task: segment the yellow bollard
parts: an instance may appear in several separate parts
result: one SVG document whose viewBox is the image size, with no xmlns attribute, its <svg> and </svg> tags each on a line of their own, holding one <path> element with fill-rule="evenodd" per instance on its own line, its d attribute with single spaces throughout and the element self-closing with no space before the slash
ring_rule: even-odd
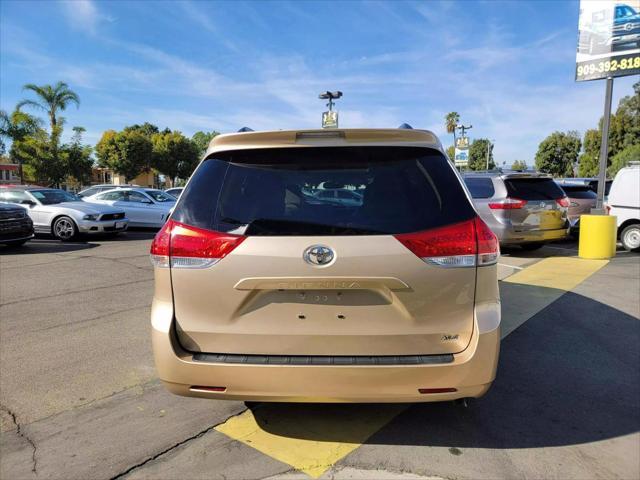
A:
<svg viewBox="0 0 640 480">
<path fill-rule="evenodd" d="M 579 257 L 586 259 L 605 259 L 614 257 L 616 253 L 617 233 L 617 219 L 615 216 L 603 215 L 581 215 L 580 220 L 579 243 Z"/>
</svg>

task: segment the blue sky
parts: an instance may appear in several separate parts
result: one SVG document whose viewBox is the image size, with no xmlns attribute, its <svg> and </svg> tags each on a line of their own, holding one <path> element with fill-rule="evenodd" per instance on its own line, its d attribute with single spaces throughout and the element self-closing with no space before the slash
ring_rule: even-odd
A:
<svg viewBox="0 0 640 480">
<path fill-rule="evenodd" d="M 210 2 L 96 1 L 44 2 L 3 0 L 0 4 L 0 109 L 9 110 L 26 95 L 20 89 L 27 82 L 42 84 L 65 80 L 81 97 L 81 106 L 66 111 L 68 136 L 73 125 L 85 126 L 87 142 L 95 143 L 104 130 L 147 121 L 191 135 L 200 129 L 230 132 L 247 125 L 255 129 L 306 128 L 319 126 L 323 104 L 316 95 L 328 88 L 345 92 L 339 103 L 341 127 L 395 127 L 403 122 L 438 133 L 446 146 L 452 142 L 444 130 L 444 114 L 458 110 L 465 124 L 474 124 L 470 136 L 494 138 L 496 160 L 533 159 L 538 143 L 553 130 L 584 130 L 595 126 L 603 110 L 604 82 L 573 82 L 578 10 L 578 1 L 483 2 L 306 2 L 300 1 Z M 631 94 L 634 77 L 615 79 L 614 108 L 621 96 Z"/>
</svg>

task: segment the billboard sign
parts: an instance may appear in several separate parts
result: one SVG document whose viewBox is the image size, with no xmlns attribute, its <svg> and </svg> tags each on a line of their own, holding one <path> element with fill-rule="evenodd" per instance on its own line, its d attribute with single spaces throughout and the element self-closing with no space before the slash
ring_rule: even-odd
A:
<svg viewBox="0 0 640 480">
<path fill-rule="evenodd" d="M 458 137 L 456 139 L 455 146 L 454 165 L 458 167 L 466 167 L 469 162 L 469 137 Z"/>
<path fill-rule="evenodd" d="M 582 81 L 640 74 L 640 0 L 580 0 L 580 7 L 575 80 Z"/>
<path fill-rule="evenodd" d="M 338 128 L 338 112 L 331 110 L 323 112 L 322 117 L 322 128 Z"/>
</svg>

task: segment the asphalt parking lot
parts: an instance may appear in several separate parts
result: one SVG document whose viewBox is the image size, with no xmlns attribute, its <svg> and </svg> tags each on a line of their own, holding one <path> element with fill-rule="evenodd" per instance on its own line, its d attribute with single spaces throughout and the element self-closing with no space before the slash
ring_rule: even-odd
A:
<svg viewBox="0 0 640 480">
<path fill-rule="evenodd" d="M 553 244 L 536 252 L 508 251 L 501 259 L 499 267 L 503 308 L 503 340 L 497 380 L 488 394 L 466 407 L 451 404 L 363 405 L 245 404 L 241 402 L 180 398 L 165 392 L 155 376 L 148 328 L 153 281 L 148 251 L 153 232 L 136 231 L 114 238 L 64 244 L 48 239 L 36 239 L 21 249 L 0 251 L 0 401 L 1 405 L 0 474 L 1 479 L 206 478 L 210 479 L 311 478 L 387 479 L 404 478 L 640 478 L 640 255 L 621 252 L 609 262 L 580 260 L 574 243 Z"/>
</svg>

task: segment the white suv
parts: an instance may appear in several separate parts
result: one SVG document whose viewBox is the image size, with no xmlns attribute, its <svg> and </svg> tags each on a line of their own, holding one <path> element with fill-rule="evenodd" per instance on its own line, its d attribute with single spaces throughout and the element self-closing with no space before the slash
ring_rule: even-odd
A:
<svg viewBox="0 0 640 480">
<path fill-rule="evenodd" d="M 640 251 L 640 162 L 632 162 L 629 166 L 621 169 L 616 175 L 609 194 L 607 202 L 607 209 L 610 215 L 617 216 L 618 236 L 625 249 L 629 251 Z"/>
</svg>

